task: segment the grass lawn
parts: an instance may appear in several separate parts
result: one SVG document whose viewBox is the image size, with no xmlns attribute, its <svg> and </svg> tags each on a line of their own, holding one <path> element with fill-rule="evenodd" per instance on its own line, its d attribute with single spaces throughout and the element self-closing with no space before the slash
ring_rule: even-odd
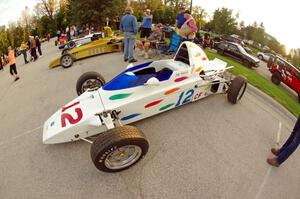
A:
<svg viewBox="0 0 300 199">
<path fill-rule="evenodd" d="M 234 68 L 230 70 L 233 74 L 237 75 L 241 75 L 247 78 L 248 82 L 262 91 L 270 96 L 286 108 L 294 115 L 297 117 L 300 115 L 300 105 L 294 97 L 289 94 L 283 89 L 279 87 L 274 84 L 269 80 L 255 72 L 255 71 L 248 68 L 230 58 L 222 56 L 212 52 L 206 51 L 206 53 L 209 59 L 212 59 L 217 58 L 222 60 L 228 63 L 229 66 L 234 66 Z"/>
</svg>

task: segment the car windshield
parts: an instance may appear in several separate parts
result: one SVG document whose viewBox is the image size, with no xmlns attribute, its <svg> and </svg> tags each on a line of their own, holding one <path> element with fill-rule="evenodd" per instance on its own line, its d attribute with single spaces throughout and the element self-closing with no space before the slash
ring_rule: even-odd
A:
<svg viewBox="0 0 300 199">
<path fill-rule="evenodd" d="M 247 53 L 243 47 L 239 45 L 237 45 L 237 46 L 240 51 L 240 52 L 245 53 Z"/>
</svg>

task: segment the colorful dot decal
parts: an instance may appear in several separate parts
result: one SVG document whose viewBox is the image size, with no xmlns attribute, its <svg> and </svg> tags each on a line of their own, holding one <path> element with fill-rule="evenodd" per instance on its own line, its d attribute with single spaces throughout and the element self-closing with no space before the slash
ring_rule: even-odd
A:
<svg viewBox="0 0 300 199">
<path fill-rule="evenodd" d="M 182 77 L 175 79 L 175 82 L 180 82 L 185 80 L 189 78 L 185 76 L 186 77 Z"/>
<path fill-rule="evenodd" d="M 194 71 L 196 72 L 200 72 L 203 68 L 204 67 L 199 67 Z"/>
<path fill-rule="evenodd" d="M 205 57 L 202 58 L 203 62 L 204 61 L 208 59 Z"/>
<path fill-rule="evenodd" d="M 170 104 L 164 106 L 159 109 L 161 111 L 162 111 L 169 108 L 170 107 L 174 105 L 174 103 L 170 103 Z"/>
<path fill-rule="evenodd" d="M 201 55 L 198 51 L 195 55 L 195 57 L 199 57 Z"/>
<path fill-rule="evenodd" d="M 113 95 L 109 97 L 110 100 L 114 100 L 123 99 L 128 97 L 132 94 L 130 93 L 122 93 L 124 94 L 119 94 Z"/>
<path fill-rule="evenodd" d="M 53 120 L 50 125 L 51 127 L 54 126 L 55 122 Z"/>
<path fill-rule="evenodd" d="M 150 103 L 146 105 L 145 104 L 145 108 L 148 108 L 156 105 L 163 101 L 163 99 L 159 99 L 161 100 L 157 100 Z"/>
<path fill-rule="evenodd" d="M 137 113 L 133 114 L 126 116 L 120 119 L 122 120 L 122 121 L 131 119 L 140 115 L 142 115 L 140 113 Z"/>
<path fill-rule="evenodd" d="M 165 93 L 163 94 L 168 95 L 177 91 L 181 89 L 179 88 L 174 88 L 172 89 L 171 89 L 165 92 Z"/>
</svg>

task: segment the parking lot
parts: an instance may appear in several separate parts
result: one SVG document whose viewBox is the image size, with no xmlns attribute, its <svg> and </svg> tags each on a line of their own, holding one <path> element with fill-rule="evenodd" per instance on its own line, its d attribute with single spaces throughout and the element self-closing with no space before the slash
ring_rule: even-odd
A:
<svg viewBox="0 0 300 199">
<path fill-rule="evenodd" d="M 94 167 L 89 154 L 90 144 L 81 141 L 72 143 L 53 145 L 42 145 L 42 126 L 45 120 L 61 107 L 76 97 L 75 85 L 78 77 L 86 71 L 96 71 L 101 73 L 107 81 L 125 69 L 126 65 L 123 61 L 121 53 L 108 54 L 91 58 L 77 62 L 69 69 L 58 68 L 50 70 L 48 66 L 49 62 L 60 55 L 60 51 L 54 46 L 54 40 L 43 45 L 44 56 L 34 63 L 24 65 L 22 57 L 17 58 L 17 65 L 21 79 L 14 83 L 6 65 L 4 73 L 0 71 L 0 127 L 1 131 L 0 150 L 0 197 L 7 199 L 49 199 L 113 198 L 138 198 L 195 198 L 262 199 L 266 198 L 279 199 L 285 198 L 294 199 L 299 198 L 300 177 L 297 173 L 300 166 L 299 151 L 294 153 L 288 161 L 279 168 L 272 168 L 266 164 L 266 159 L 270 154 L 270 149 L 275 143 L 278 131 L 279 122 L 282 122 L 281 141 L 285 140 L 297 120 L 274 102 L 269 104 L 270 99 L 261 94 L 254 89 L 248 89 L 242 101 L 236 105 L 229 104 L 225 95 L 217 95 L 201 100 L 144 120 L 133 124 L 144 132 L 150 144 L 149 151 L 145 158 L 136 165 L 128 170 L 118 173 L 112 174 L 100 172 Z M 140 58 L 139 63 L 145 61 Z"/>
</svg>

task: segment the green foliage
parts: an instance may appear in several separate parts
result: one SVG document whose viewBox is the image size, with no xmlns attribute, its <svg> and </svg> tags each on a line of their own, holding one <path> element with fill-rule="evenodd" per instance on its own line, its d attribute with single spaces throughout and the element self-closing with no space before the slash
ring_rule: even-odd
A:
<svg viewBox="0 0 300 199">
<path fill-rule="evenodd" d="M 210 24 L 213 31 L 219 34 L 231 34 L 237 31 L 237 17 L 233 15 L 233 10 L 226 8 L 216 9 L 213 15 L 213 18 Z"/>
<path fill-rule="evenodd" d="M 5 29 L 5 26 L 1 26 L 0 29 L 0 54 L 5 53 L 7 53 L 7 49 L 9 44 L 8 37 L 7 33 Z"/>
</svg>

